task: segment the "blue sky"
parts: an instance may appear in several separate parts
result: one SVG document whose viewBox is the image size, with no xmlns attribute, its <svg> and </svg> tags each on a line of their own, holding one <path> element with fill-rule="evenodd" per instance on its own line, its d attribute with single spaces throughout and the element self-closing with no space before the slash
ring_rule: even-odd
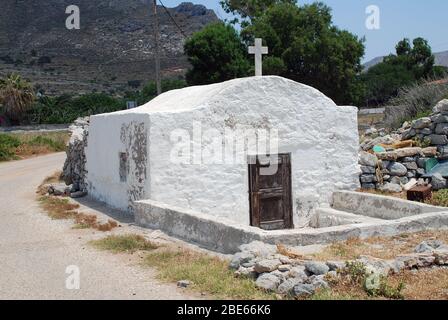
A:
<svg viewBox="0 0 448 320">
<path fill-rule="evenodd" d="M 366 54 L 363 61 L 367 61 L 375 57 L 385 55 L 394 51 L 395 44 L 404 37 L 413 39 L 420 36 L 427 39 L 435 52 L 448 50 L 448 21 L 447 17 L 448 9 L 448 1 L 444 0 L 321 0 L 333 9 L 333 20 L 338 27 L 349 30 L 355 34 L 366 37 Z M 368 5 L 377 5 L 380 10 L 380 30 L 368 30 L 365 25 L 367 15 L 365 11 Z M 228 17 L 219 5 L 219 0 L 183 0 L 202 4 L 215 11 L 220 18 Z M 162 0 L 167 7 L 173 7 L 182 2 L 177 0 Z M 298 0 L 300 4 L 315 2 L 312 0 Z"/>
</svg>

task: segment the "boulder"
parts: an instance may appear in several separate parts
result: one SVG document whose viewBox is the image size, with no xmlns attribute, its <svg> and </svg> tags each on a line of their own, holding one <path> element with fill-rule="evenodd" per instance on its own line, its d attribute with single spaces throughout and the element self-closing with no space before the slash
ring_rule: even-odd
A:
<svg viewBox="0 0 448 320">
<path fill-rule="evenodd" d="M 438 190 L 445 189 L 447 186 L 447 180 L 440 175 L 442 174 L 437 173 L 432 176 L 431 183 L 433 190 Z"/>
<path fill-rule="evenodd" d="M 300 297 L 312 295 L 315 291 L 315 287 L 311 284 L 305 284 L 301 283 L 303 284 L 298 284 L 293 288 L 293 292 L 296 297 Z"/>
<path fill-rule="evenodd" d="M 441 123 L 437 124 L 435 131 L 436 134 L 443 135 L 447 135 L 448 133 L 448 123 Z"/>
<path fill-rule="evenodd" d="M 416 134 L 416 130 L 411 128 L 411 129 L 404 130 L 402 133 L 402 140 L 408 140 L 414 138 Z"/>
<path fill-rule="evenodd" d="M 435 107 L 433 108 L 433 112 L 436 113 L 447 113 L 448 111 L 448 99 L 444 99 L 437 103 Z"/>
<path fill-rule="evenodd" d="M 439 113 L 437 114 L 433 114 L 435 115 L 431 116 L 432 123 L 433 121 L 436 124 L 443 123 L 447 123 L 448 121 L 448 115 L 443 115 Z"/>
<path fill-rule="evenodd" d="M 393 183 L 386 183 L 379 188 L 379 189 L 384 192 L 395 193 L 399 193 L 403 190 L 402 189 L 401 185 Z"/>
<path fill-rule="evenodd" d="M 330 271 L 336 271 L 345 268 L 345 262 L 341 261 L 327 261 L 326 263 L 329 268 Z"/>
<path fill-rule="evenodd" d="M 308 261 L 306 262 L 305 263 L 305 268 L 310 274 L 317 275 L 322 275 L 330 271 L 329 267 L 324 263 L 322 262 L 312 261 Z"/>
<path fill-rule="evenodd" d="M 311 279 L 311 285 L 316 289 L 314 290 L 325 288 L 329 288 L 329 286 L 326 280 L 325 279 L 325 275 L 318 275 L 320 276 L 315 276 Z"/>
<path fill-rule="evenodd" d="M 308 277 L 305 271 L 305 267 L 303 266 L 294 266 L 296 267 L 292 267 L 288 274 L 288 277 L 301 279 L 304 280 Z"/>
<path fill-rule="evenodd" d="M 362 183 L 361 186 L 362 189 L 367 190 L 376 189 L 376 185 L 373 183 Z"/>
<path fill-rule="evenodd" d="M 404 185 L 408 183 L 409 182 L 409 178 L 408 178 L 404 176 L 402 177 L 395 176 L 391 178 L 390 183 L 401 185 Z"/>
<path fill-rule="evenodd" d="M 416 162 L 403 162 L 402 164 L 409 170 L 417 170 L 418 168 L 418 166 Z"/>
<path fill-rule="evenodd" d="M 238 270 L 235 273 L 236 276 L 241 276 L 246 277 L 252 279 L 256 279 L 257 275 L 257 274 L 254 269 L 254 267 L 250 267 L 246 268 L 247 267 L 240 266 Z"/>
<path fill-rule="evenodd" d="M 430 140 L 432 145 L 444 145 L 448 144 L 448 139 L 446 135 L 439 135 L 433 134 L 429 136 Z"/>
<path fill-rule="evenodd" d="M 277 247 L 274 245 L 269 244 L 259 241 L 254 241 L 248 244 L 244 244 L 239 247 L 240 251 L 244 251 L 252 254 L 257 257 L 266 257 L 272 255 L 274 255 L 277 251 Z"/>
<path fill-rule="evenodd" d="M 364 174 L 360 176 L 360 179 L 361 183 L 371 183 L 376 182 L 376 176 L 374 175 L 366 175 Z"/>
<path fill-rule="evenodd" d="M 278 286 L 277 292 L 281 294 L 292 294 L 295 286 L 303 283 L 303 280 L 298 278 L 291 278 L 287 279 Z"/>
<path fill-rule="evenodd" d="M 389 152 L 385 152 L 377 153 L 376 155 L 378 159 L 388 161 L 394 161 L 398 159 L 398 156 L 396 152 L 394 151 L 387 151 Z"/>
<path fill-rule="evenodd" d="M 255 256 L 253 253 L 242 251 L 243 252 L 239 252 L 234 255 L 233 255 L 232 259 L 230 263 L 230 268 L 237 269 L 238 269 L 239 266 L 250 261 L 251 260 L 255 258 Z"/>
<path fill-rule="evenodd" d="M 264 273 L 258 277 L 255 283 L 257 287 L 261 288 L 268 291 L 276 291 L 281 281 L 276 275 L 273 275 L 268 273 Z"/>
<path fill-rule="evenodd" d="M 264 259 L 260 261 L 259 261 L 255 264 L 254 269 L 257 273 L 262 273 L 271 272 L 275 270 L 282 264 L 280 260 L 278 259 Z"/>
<path fill-rule="evenodd" d="M 428 128 L 431 124 L 431 118 L 427 117 L 423 117 L 425 118 L 421 118 L 414 121 L 411 126 L 412 126 L 413 129 L 419 129 Z"/>
<path fill-rule="evenodd" d="M 364 166 L 376 167 L 378 162 L 378 158 L 374 155 L 363 151 L 361 151 L 359 155 L 359 164 L 360 164 Z"/>
<path fill-rule="evenodd" d="M 410 147 L 406 148 L 396 149 L 395 152 L 396 153 L 398 158 L 413 157 L 418 155 L 422 155 L 422 148 L 416 147 Z"/>
<path fill-rule="evenodd" d="M 392 162 L 387 168 L 391 176 L 405 176 L 407 172 L 407 168 L 402 164 L 397 162 Z"/>
<path fill-rule="evenodd" d="M 363 174 L 375 174 L 376 172 L 376 171 L 375 167 L 365 166 L 361 166 L 361 170 Z"/>
</svg>

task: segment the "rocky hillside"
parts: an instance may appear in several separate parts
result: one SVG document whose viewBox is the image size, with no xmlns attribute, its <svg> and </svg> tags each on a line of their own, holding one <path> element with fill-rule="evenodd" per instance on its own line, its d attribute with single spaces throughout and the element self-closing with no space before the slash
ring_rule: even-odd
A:
<svg viewBox="0 0 448 320">
<path fill-rule="evenodd" d="M 146 81 L 154 78 L 154 45 L 152 29 L 153 20 L 149 0 L 79 0 L 75 2 L 80 9 L 80 30 L 67 30 L 65 23 L 68 16 L 65 12 L 68 5 L 75 4 L 70 0 L 2 0 L 2 10 L 0 10 L 0 76 L 12 71 L 17 71 L 30 79 L 49 94 L 59 94 L 63 92 L 89 92 L 93 90 L 117 92 L 131 89 Z M 164 76 L 181 76 L 188 65 L 185 57 L 182 52 L 184 37 L 162 6 L 158 6 L 162 54 L 161 65 Z M 207 24 L 218 20 L 214 12 L 201 5 L 195 5 L 191 3 L 183 3 L 177 7 L 168 9 L 175 21 L 187 36 L 200 29 Z"/>
<path fill-rule="evenodd" d="M 448 67 L 448 51 L 444 51 L 442 52 L 434 53 L 435 59 L 435 65 Z M 384 60 L 384 56 L 380 57 L 377 57 L 363 64 L 364 68 L 364 71 L 366 71 L 370 68 L 383 61 Z"/>
</svg>

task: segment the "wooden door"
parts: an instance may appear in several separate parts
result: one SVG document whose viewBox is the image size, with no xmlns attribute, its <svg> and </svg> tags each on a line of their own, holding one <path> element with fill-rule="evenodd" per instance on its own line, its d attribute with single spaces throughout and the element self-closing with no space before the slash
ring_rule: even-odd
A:
<svg viewBox="0 0 448 320">
<path fill-rule="evenodd" d="M 278 154 L 278 166 L 275 174 L 265 175 L 262 169 L 260 175 L 260 169 L 269 167 L 269 164 L 262 164 L 258 156 L 249 158 L 249 190 L 250 212 L 250 219 L 251 225 L 267 230 L 271 230 L 288 229 L 293 228 L 291 192 L 291 169 L 290 154 Z"/>
</svg>

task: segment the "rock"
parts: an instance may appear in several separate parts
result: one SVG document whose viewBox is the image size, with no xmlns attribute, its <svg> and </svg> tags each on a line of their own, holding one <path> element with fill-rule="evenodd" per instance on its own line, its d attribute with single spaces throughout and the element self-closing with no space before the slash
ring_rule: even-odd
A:
<svg viewBox="0 0 448 320">
<path fill-rule="evenodd" d="M 417 161 L 417 157 L 404 157 L 406 158 L 402 158 L 401 161 L 402 163 L 409 162 L 415 162 Z"/>
<path fill-rule="evenodd" d="M 191 285 L 191 282 L 188 280 L 180 280 L 177 282 L 177 286 L 181 288 L 186 288 Z"/>
<path fill-rule="evenodd" d="M 448 122 L 448 116 L 446 115 L 438 114 L 434 114 L 436 115 L 431 116 L 432 123 L 433 122 L 437 124 L 441 123 L 445 123 Z"/>
<path fill-rule="evenodd" d="M 291 270 L 292 266 L 288 264 L 283 264 L 285 265 L 281 265 L 278 267 L 278 271 L 283 272 L 287 272 Z"/>
<path fill-rule="evenodd" d="M 415 129 L 419 129 L 428 128 L 431 124 L 431 119 L 428 117 L 423 117 L 425 118 L 421 118 L 414 121 L 411 126 Z"/>
<path fill-rule="evenodd" d="M 280 260 L 278 259 L 264 259 L 262 260 L 257 262 L 254 267 L 256 272 L 259 273 L 271 272 L 277 269 L 281 264 Z"/>
<path fill-rule="evenodd" d="M 397 274 L 401 272 L 401 271 L 405 269 L 405 264 L 402 262 L 404 261 L 396 260 L 389 260 L 388 263 L 390 267 L 390 271 L 393 273 Z"/>
<path fill-rule="evenodd" d="M 391 176 L 387 174 L 383 175 L 383 180 L 385 181 L 389 181 L 391 178 Z"/>
<path fill-rule="evenodd" d="M 56 196 L 68 196 L 70 193 L 70 187 L 69 187 L 64 183 L 60 183 L 58 184 L 51 184 L 48 188 L 48 193 L 53 195 Z"/>
<path fill-rule="evenodd" d="M 311 284 L 305 284 L 301 283 L 303 284 L 298 284 L 294 286 L 293 291 L 294 295 L 297 297 L 307 296 L 312 295 L 315 291 L 315 287 Z"/>
<path fill-rule="evenodd" d="M 378 158 L 374 155 L 366 152 L 365 151 L 361 151 L 359 154 L 359 164 L 363 165 L 364 166 L 376 167 L 378 162 Z"/>
<path fill-rule="evenodd" d="M 433 133 L 433 129 L 432 131 L 431 128 L 425 128 L 420 130 L 419 129 L 419 133 L 425 136 L 429 135 Z"/>
<path fill-rule="evenodd" d="M 436 113 L 448 112 L 448 99 L 444 99 L 437 103 L 435 107 L 433 108 L 433 112 Z"/>
<path fill-rule="evenodd" d="M 248 268 L 241 266 L 240 266 L 238 270 L 235 273 L 236 276 L 245 277 L 252 279 L 256 279 L 257 275 L 257 274 L 254 269 L 254 267 L 250 267 Z"/>
<path fill-rule="evenodd" d="M 377 159 L 389 161 L 394 161 L 398 159 L 398 156 L 396 152 L 394 151 L 387 151 L 389 152 L 384 152 L 378 153 L 375 155 L 379 158 Z"/>
<path fill-rule="evenodd" d="M 373 273 L 378 273 L 387 276 L 391 268 L 389 263 L 385 260 L 376 258 L 369 256 L 359 256 L 361 257 L 357 260 L 365 265 L 368 272 Z"/>
<path fill-rule="evenodd" d="M 448 250 L 441 251 L 437 250 L 438 251 L 434 252 L 435 263 L 440 266 L 444 266 L 448 265 Z"/>
<path fill-rule="evenodd" d="M 447 187 L 447 183 L 446 179 L 441 176 L 441 174 L 437 173 L 432 176 L 431 183 L 433 190 L 439 190 L 444 189 Z"/>
<path fill-rule="evenodd" d="M 365 190 L 376 189 L 376 185 L 372 183 L 362 183 L 361 186 L 361 188 Z"/>
<path fill-rule="evenodd" d="M 448 133 L 448 123 L 441 123 L 437 124 L 435 131 L 436 134 L 441 135 L 447 135 Z"/>
<path fill-rule="evenodd" d="M 425 169 L 419 168 L 417 170 L 417 176 L 421 176 L 426 174 L 426 173 Z"/>
<path fill-rule="evenodd" d="M 435 249 L 434 248 L 428 245 L 426 241 L 424 241 L 415 247 L 414 252 L 418 253 L 431 252 Z"/>
<path fill-rule="evenodd" d="M 250 253 L 257 257 L 265 257 L 276 254 L 278 248 L 274 245 L 267 244 L 263 242 L 259 241 L 254 241 L 248 244 L 244 244 L 239 247 L 240 251 L 242 251 Z"/>
<path fill-rule="evenodd" d="M 326 263 L 329 268 L 330 271 L 335 271 L 340 270 L 344 268 L 345 268 L 345 262 L 341 261 L 327 261 Z"/>
<path fill-rule="evenodd" d="M 360 178 L 361 183 L 371 183 L 376 182 L 376 176 L 372 175 L 361 175 Z"/>
<path fill-rule="evenodd" d="M 402 164 L 409 170 L 417 170 L 418 168 L 418 166 L 416 162 L 403 162 Z"/>
<path fill-rule="evenodd" d="M 427 162 L 428 158 L 426 158 L 422 157 L 424 158 L 420 158 L 417 160 L 417 164 L 419 168 L 425 168 L 426 160 Z"/>
<path fill-rule="evenodd" d="M 402 189 L 401 185 L 393 183 L 386 183 L 380 187 L 380 190 L 385 192 L 394 193 L 399 193 L 403 190 Z"/>
<path fill-rule="evenodd" d="M 329 286 L 327 282 L 324 277 L 326 276 L 324 275 L 318 275 L 320 276 L 316 276 L 312 279 L 311 280 L 311 285 L 316 289 L 314 290 L 324 288 L 329 288 Z"/>
<path fill-rule="evenodd" d="M 402 132 L 402 140 L 408 140 L 414 138 L 416 134 L 416 130 L 411 128 L 412 129 L 408 129 Z"/>
<path fill-rule="evenodd" d="M 390 175 L 395 176 L 405 176 L 407 172 L 407 168 L 403 165 L 400 163 L 396 162 L 392 162 L 387 168 L 390 173 Z"/>
<path fill-rule="evenodd" d="M 234 269 L 238 269 L 239 266 L 250 261 L 251 260 L 255 258 L 255 256 L 253 253 L 242 251 L 243 252 L 239 252 L 234 255 L 233 255 L 232 259 L 230 263 L 230 268 Z"/>
<path fill-rule="evenodd" d="M 279 277 L 276 276 L 268 273 L 264 273 L 257 278 L 256 282 L 255 282 L 257 287 L 261 288 L 268 291 L 276 291 L 281 281 L 280 281 Z"/>
<path fill-rule="evenodd" d="M 305 270 L 314 275 L 322 275 L 330 271 L 329 267 L 324 263 L 322 262 L 312 261 L 309 261 L 305 262 Z"/>
<path fill-rule="evenodd" d="M 418 155 L 422 155 L 422 148 L 416 147 L 408 147 L 410 148 L 406 148 L 396 149 L 395 152 L 396 153 L 398 158 L 413 157 Z"/>
<path fill-rule="evenodd" d="M 408 171 L 407 175 L 405 176 L 410 179 L 415 178 L 416 174 L 415 175 L 415 170 L 411 170 L 413 171 Z"/>
<path fill-rule="evenodd" d="M 401 261 L 405 266 L 407 269 L 420 268 L 425 268 L 430 266 L 435 263 L 435 258 L 432 253 L 418 253 L 420 254 L 415 254 L 401 255 L 397 256 L 396 259 L 397 261 Z"/>
<path fill-rule="evenodd" d="M 292 267 L 288 274 L 288 277 L 301 279 L 305 280 L 308 277 L 305 271 L 305 267 L 303 266 L 294 266 L 296 267 Z"/>
<path fill-rule="evenodd" d="M 81 198 L 87 196 L 87 192 L 85 191 L 77 191 L 75 192 L 71 192 L 70 195 L 71 198 Z"/>
<path fill-rule="evenodd" d="M 406 185 L 409 181 L 410 180 L 406 177 L 398 177 L 396 176 L 391 178 L 390 183 L 396 184 L 399 185 Z"/>
<path fill-rule="evenodd" d="M 294 278 L 290 278 L 288 279 L 287 279 L 279 285 L 277 291 L 281 294 L 292 294 L 295 286 L 303 283 L 303 280 L 302 279 Z"/>
<path fill-rule="evenodd" d="M 448 144 L 448 139 L 446 135 L 439 135 L 433 134 L 429 136 L 430 140 L 432 145 L 444 145 Z"/>
<path fill-rule="evenodd" d="M 376 172 L 376 171 L 375 167 L 365 166 L 361 166 L 361 170 L 363 174 L 375 174 Z"/>
</svg>

